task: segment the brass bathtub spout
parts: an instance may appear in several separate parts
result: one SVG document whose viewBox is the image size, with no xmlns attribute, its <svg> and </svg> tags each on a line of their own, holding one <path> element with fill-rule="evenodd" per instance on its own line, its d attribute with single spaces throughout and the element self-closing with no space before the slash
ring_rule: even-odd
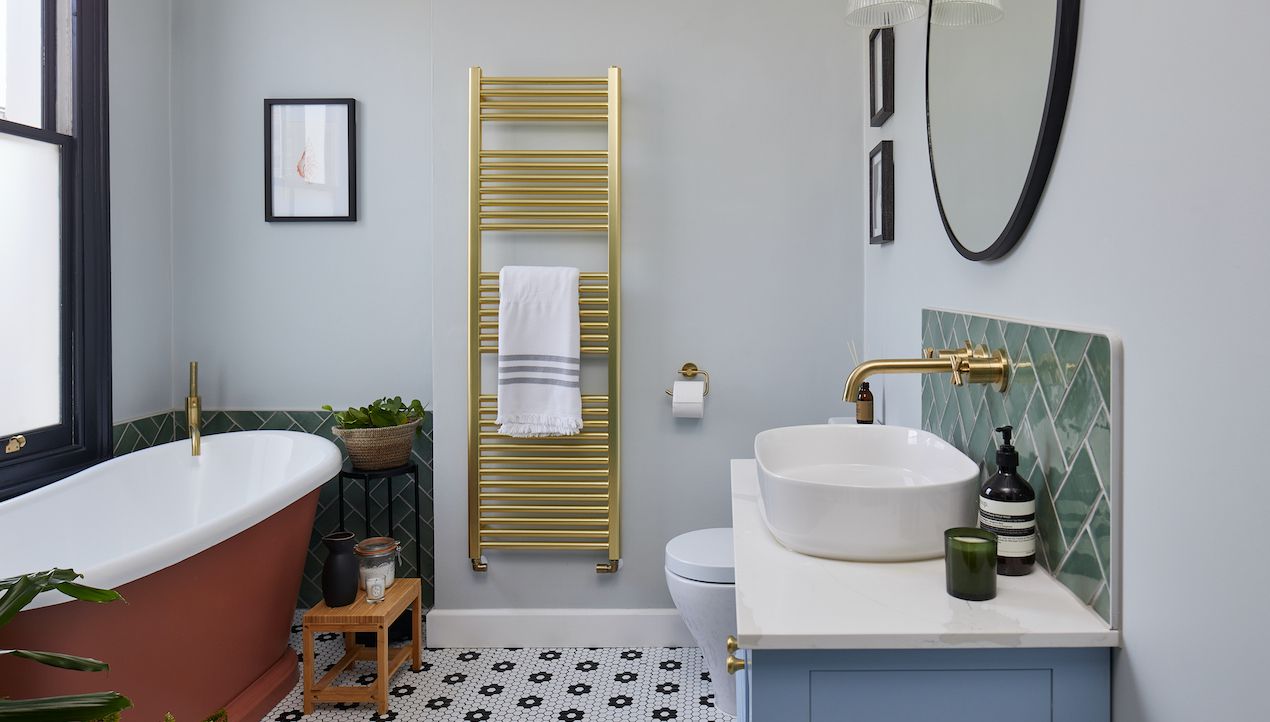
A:
<svg viewBox="0 0 1270 722">
<path fill-rule="evenodd" d="M 1008 388 L 1010 363 L 1005 351 L 1001 348 L 991 353 L 983 344 L 975 348 L 968 340 L 963 349 L 941 350 L 926 349 L 922 359 L 880 359 L 865 361 L 853 369 L 844 386 L 843 401 L 853 402 L 857 396 L 861 383 L 871 376 L 884 373 L 951 374 L 951 383 L 956 386 L 972 383 L 993 383 L 999 392 Z"/>
<path fill-rule="evenodd" d="M 201 400 L 198 394 L 198 362 L 191 361 L 189 365 L 189 394 L 186 400 L 187 425 L 191 444 L 191 452 L 193 456 L 201 456 Z"/>
</svg>

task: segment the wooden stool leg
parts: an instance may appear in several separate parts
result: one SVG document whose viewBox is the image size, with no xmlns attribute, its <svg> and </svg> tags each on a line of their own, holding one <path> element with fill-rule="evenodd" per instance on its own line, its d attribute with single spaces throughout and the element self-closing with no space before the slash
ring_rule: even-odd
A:
<svg viewBox="0 0 1270 722">
<path fill-rule="evenodd" d="M 422 652 L 421 648 L 422 644 L 421 623 L 421 594 L 417 594 L 411 608 L 412 618 L 412 671 L 417 672 L 421 671 Z"/>
<path fill-rule="evenodd" d="M 314 708 L 313 693 L 314 642 L 312 633 L 308 625 L 302 625 L 303 643 L 303 714 L 311 714 Z"/>
<path fill-rule="evenodd" d="M 388 649 L 387 626 L 381 623 L 377 631 L 377 660 L 378 674 L 376 695 L 377 707 L 379 715 L 385 715 L 389 709 L 387 699 L 391 673 L 388 666 Z"/>
<path fill-rule="evenodd" d="M 344 648 L 346 652 L 353 650 L 357 646 L 356 637 L 356 633 L 350 632 L 346 632 L 343 634 L 344 642 Z"/>
</svg>

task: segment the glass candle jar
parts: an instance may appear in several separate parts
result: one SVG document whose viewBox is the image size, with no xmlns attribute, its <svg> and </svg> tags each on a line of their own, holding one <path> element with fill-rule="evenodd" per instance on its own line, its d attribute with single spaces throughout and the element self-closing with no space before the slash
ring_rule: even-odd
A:
<svg viewBox="0 0 1270 722">
<path fill-rule="evenodd" d="M 368 578 L 375 577 L 381 578 L 384 591 L 395 582 L 395 569 L 400 547 L 400 543 L 390 537 L 375 537 L 364 540 L 356 545 L 354 551 L 358 558 L 360 575 L 360 585 L 362 589 L 369 591 L 367 584 Z"/>
<path fill-rule="evenodd" d="M 997 536 L 993 533 L 976 528 L 949 528 L 945 533 L 946 590 L 949 595 L 963 600 L 982 601 L 993 599 L 996 595 Z"/>
</svg>

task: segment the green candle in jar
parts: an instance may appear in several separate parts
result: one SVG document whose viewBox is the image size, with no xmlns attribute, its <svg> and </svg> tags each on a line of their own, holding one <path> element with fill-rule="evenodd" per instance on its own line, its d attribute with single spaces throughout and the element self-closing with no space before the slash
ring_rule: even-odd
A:
<svg viewBox="0 0 1270 722">
<path fill-rule="evenodd" d="M 994 533 L 975 528 L 950 528 L 945 534 L 946 593 L 957 598 L 972 601 L 990 600 L 996 596 L 997 537 Z"/>
</svg>

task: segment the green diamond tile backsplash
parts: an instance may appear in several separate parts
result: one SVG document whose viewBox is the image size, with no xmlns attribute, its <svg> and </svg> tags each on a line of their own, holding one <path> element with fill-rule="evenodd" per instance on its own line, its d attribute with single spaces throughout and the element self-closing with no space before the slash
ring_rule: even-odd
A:
<svg viewBox="0 0 1270 722">
<path fill-rule="evenodd" d="M 983 385 L 952 387 L 945 376 L 922 376 L 922 427 L 952 443 L 973 459 L 980 460 L 983 479 L 996 472 L 997 426 L 1013 425 L 1020 459 L 1020 472 L 1037 491 L 1038 562 L 1110 624 L 1113 620 L 1115 592 L 1115 502 L 1118 498 L 1111 419 L 1116 419 L 1113 390 L 1113 353 L 1111 340 L 1105 335 L 1031 325 L 989 317 L 926 309 L 922 312 L 923 347 L 961 348 L 965 341 L 1006 349 L 1012 362 L 1010 387 L 1003 394 Z"/>
<path fill-rule="evenodd" d="M 411 457 L 420 469 L 420 509 L 415 510 L 412 489 L 405 480 L 393 480 L 391 501 L 383 480 L 373 481 L 368 510 L 365 496 L 358 481 L 347 481 L 345 499 L 345 527 L 362 537 L 366 532 L 368 519 L 372 535 L 388 533 L 389 504 L 398 529 L 393 534 L 402 544 L 400 573 L 404 576 L 419 576 L 423 581 L 424 606 L 432 606 L 434 569 L 432 425 L 430 417 L 422 435 L 416 438 Z M 203 435 L 236 431 L 268 429 L 302 431 L 334 440 L 332 414 L 325 411 L 204 411 Z M 311 536 L 298 603 L 302 608 L 311 606 L 321 599 L 321 570 L 326 553 L 320 537 L 339 528 L 338 482 L 334 478 L 321 487 L 315 521 Z M 114 455 L 118 456 L 157 445 L 188 438 L 184 410 L 164 413 L 118 424 L 113 427 Z M 420 519 L 420 540 L 414 539 L 413 516 L 417 512 Z M 420 569 L 415 570 L 416 544 L 420 546 Z"/>
</svg>

